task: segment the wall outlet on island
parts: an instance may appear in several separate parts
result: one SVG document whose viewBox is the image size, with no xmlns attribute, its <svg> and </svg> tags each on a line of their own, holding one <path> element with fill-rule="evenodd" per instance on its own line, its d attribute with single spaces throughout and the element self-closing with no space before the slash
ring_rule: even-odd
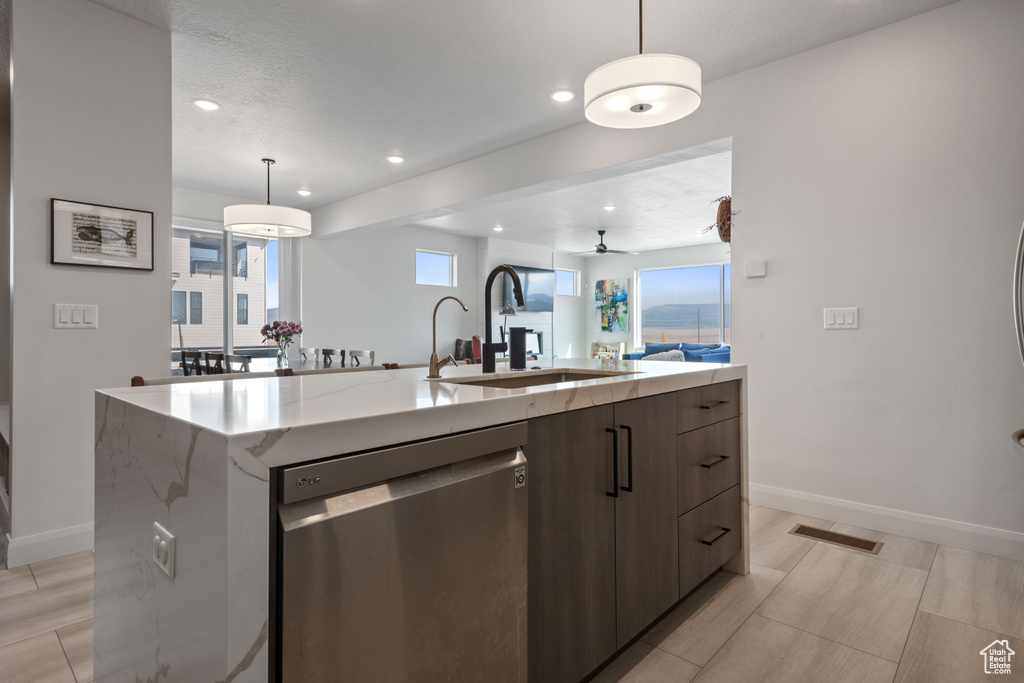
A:
<svg viewBox="0 0 1024 683">
<path fill-rule="evenodd" d="M 156 521 L 153 525 L 152 554 L 152 558 L 154 562 L 169 578 L 173 579 L 175 574 L 175 536 Z"/>
</svg>

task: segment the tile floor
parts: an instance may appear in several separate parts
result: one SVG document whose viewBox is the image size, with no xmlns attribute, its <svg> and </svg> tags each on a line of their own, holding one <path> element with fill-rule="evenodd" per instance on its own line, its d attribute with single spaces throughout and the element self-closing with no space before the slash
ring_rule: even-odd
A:
<svg viewBox="0 0 1024 683">
<path fill-rule="evenodd" d="M 967 683 L 994 679 L 984 673 L 981 650 L 995 640 L 1006 640 L 1017 655 L 1011 658 L 1012 673 L 994 680 L 1024 682 L 1024 563 L 758 507 L 751 507 L 752 571 L 746 578 L 719 571 L 595 678 L 598 683 L 761 683 Z M 5 683 L 91 682 L 93 553 L 86 552 L 0 572 L 0 679 Z M 877 556 L 787 534 L 798 522 L 881 541 L 885 544 Z"/>
</svg>

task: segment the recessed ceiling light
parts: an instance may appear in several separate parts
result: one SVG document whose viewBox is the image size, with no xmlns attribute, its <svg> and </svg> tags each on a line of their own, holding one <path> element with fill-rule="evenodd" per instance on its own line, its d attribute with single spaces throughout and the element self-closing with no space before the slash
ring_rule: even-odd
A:
<svg viewBox="0 0 1024 683">
<path fill-rule="evenodd" d="M 497 226 L 494 226 L 493 230 L 497 232 L 501 232 L 503 229 L 503 227 L 499 225 L 495 225 Z"/>
<path fill-rule="evenodd" d="M 386 157 L 386 160 L 394 164 L 399 164 L 405 161 L 404 157 L 397 155 L 393 155 Z"/>
<path fill-rule="evenodd" d="M 309 196 L 312 192 L 308 190 L 297 190 L 298 194 L 304 197 Z"/>
<path fill-rule="evenodd" d="M 575 98 L 575 92 L 568 90 L 557 90 L 550 94 L 551 99 L 557 102 L 569 102 Z"/>
<path fill-rule="evenodd" d="M 207 111 L 212 111 L 216 110 L 220 108 L 219 104 L 211 100 L 203 99 L 195 99 L 194 102 L 195 106 Z"/>
<path fill-rule="evenodd" d="M 608 204 L 610 205 L 603 206 L 604 210 L 609 212 L 614 211 L 616 207 L 614 205 Z"/>
</svg>

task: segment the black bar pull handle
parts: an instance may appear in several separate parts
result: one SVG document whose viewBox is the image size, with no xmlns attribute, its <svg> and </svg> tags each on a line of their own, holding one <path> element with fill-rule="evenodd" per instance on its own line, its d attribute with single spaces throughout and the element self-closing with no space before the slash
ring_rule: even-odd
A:
<svg viewBox="0 0 1024 683">
<path fill-rule="evenodd" d="M 626 430 L 627 436 L 627 485 L 620 489 L 627 492 L 633 492 L 633 449 L 632 430 L 631 426 L 624 425 L 620 425 L 620 428 Z"/>
<path fill-rule="evenodd" d="M 700 466 L 703 468 L 709 469 L 731 458 L 730 456 L 724 455 L 719 455 L 716 459 L 710 462 L 706 463 L 702 463 Z"/>
<path fill-rule="evenodd" d="M 613 428 L 606 428 L 606 432 L 613 434 L 612 464 L 613 476 L 613 488 L 612 492 L 606 492 L 606 495 L 614 498 L 618 498 L 619 492 L 618 455 L 618 430 Z"/>
<path fill-rule="evenodd" d="M 724 527 L 719 527 L 720 531 L 718 534 L 709 540 L 702 540 L 701 543 L 708 546 L 712 546 L 713 544 L 724 536 L 732 530 Z"/>
<path fill-rule="evenodd" d="M 709 410 L 713 408 L 718 407 L 729 404 L 729 400 L 721 400 L 713 402 L 709 402 L 709 404 L 704 405 L 700 405 L 700 409 L 705 410 Z"/>
</svg>

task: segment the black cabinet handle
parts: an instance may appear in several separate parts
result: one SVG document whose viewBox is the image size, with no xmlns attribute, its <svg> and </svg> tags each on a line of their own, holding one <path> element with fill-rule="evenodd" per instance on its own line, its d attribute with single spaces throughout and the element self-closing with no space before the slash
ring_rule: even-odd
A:
<svg viewBox="0 0 1024 683">
<path fill-rule="evenodd" d="M 732 530 L 728 528 L 719 527 L 720 531 L 717 535 L 709 540 L 702 540 L 701 543 L 708 546 L 712 546 L 713 544 L 724 536 Z"/>
<path fill-rule="evenodd" d="M 606 432 L 613 434 L 612 464 L 613 476 L 613 491 L 605 494 L 616 499 L 619 494 L 618 457 L 618 430 L 613 428 L 606 428 Z"/>
<path fill-rule="evenodd" d="M 725 455 L 721 455 L 716 457 L 718 458 L 708 463 L 702 463 L 700 466 L 703 468 L 709 469 L 731 458 L 729 456 Z"/>
<path fill-rule="evenodd" d="M 723 405 L 726 405 L 730 402 L 727 400 L 719 400 L 721 401 L 712 402 L 706 405 L 700 405 L 700 409 L 705 410 L 709 410 L 716 407 L 719 407 Z"/>
<path fill-rule="evenodd" d="M 626 430 L 627 434 L 627 485 L 620 489 L 627 492 L 633 492 L 633 451 L 632 430 L 631 426 L 624 425 L 620 425 L 620 428 Z"/>
</svg>

